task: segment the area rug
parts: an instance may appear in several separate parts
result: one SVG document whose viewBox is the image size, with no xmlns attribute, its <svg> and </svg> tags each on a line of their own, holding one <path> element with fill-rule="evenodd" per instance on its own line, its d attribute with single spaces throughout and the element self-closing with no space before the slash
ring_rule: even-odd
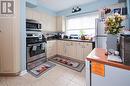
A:
<svg viewBox="0 0 130 86">
<path fill-rule="evenodd" d="M 31 70 L 28 71 L 30 74 L 37 78 L 39 77 L 46 72 L 51 69 L 55 66 L 57 66 L 53 63 L 48 61 L 49 62 L 46 62 L 36 67 Z"/>
<path fill-rule="evenodd" d="M 85 65 L 85 63 L 86 62 L 75 59 L 62 56 L 57 56 L 49 58 L 50 61 L 54 62 L 69 68 L 74 70 L 80 72 L 82 71 Z"/>
</svg>

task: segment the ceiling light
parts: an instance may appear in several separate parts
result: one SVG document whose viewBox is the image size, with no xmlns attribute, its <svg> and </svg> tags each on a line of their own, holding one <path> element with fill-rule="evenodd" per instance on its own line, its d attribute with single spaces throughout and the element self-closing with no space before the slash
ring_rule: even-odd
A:
<svg viewBox="0 0 130 86">
<path fill-rule="evenodd" d="M 72 10 L 72 14 L 73 13 L 81 11 L 81 8 L 77 6 L 75 9 L 73 6 Z"/>
</svg>

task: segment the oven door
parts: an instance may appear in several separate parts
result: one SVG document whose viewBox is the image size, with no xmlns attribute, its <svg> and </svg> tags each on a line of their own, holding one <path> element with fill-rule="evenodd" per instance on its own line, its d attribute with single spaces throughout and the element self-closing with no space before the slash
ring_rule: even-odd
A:
<svg viewBox="0 0 130 86">
<path fill-rule="evenodd" d="M 27 62 L 31 62 L 42 58 L 46 58 L 46 43 L 37 43 L 35 44 L 27 44 Z"/>
</svg>

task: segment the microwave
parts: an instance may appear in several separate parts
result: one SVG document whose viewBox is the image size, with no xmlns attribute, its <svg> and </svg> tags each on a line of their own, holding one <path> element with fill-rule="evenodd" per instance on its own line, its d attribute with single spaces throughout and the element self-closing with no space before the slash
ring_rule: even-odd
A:
<svg viewBox="0 0 130 86">
<path fill-rule="evenodd" d="M 122 34 L 120 36 L 120 55 L 122 59 L 122 61 L 125 65 L 129 65 L 130 67 L 130 35 Z"/>
<path fill-rule="evenodd" d="M 38 31 L 42 29 L 42 28 L 41 24 L 37 21 L 36 20 L 26 19 L 26 30 L 29 31 Z"/>
</svg>

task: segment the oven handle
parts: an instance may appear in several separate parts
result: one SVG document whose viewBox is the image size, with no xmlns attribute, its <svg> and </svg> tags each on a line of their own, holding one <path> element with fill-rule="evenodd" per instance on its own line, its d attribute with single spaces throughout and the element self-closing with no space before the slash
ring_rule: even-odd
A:
<svg viewBox="0 0 130 86">
<path fill-rule="evenodd" d="M 46 44 L 44 43 L 37 43 L 35 44 L 27 44 L 27 46 L 37 46 L 41 44 Z"/>
</svg>

